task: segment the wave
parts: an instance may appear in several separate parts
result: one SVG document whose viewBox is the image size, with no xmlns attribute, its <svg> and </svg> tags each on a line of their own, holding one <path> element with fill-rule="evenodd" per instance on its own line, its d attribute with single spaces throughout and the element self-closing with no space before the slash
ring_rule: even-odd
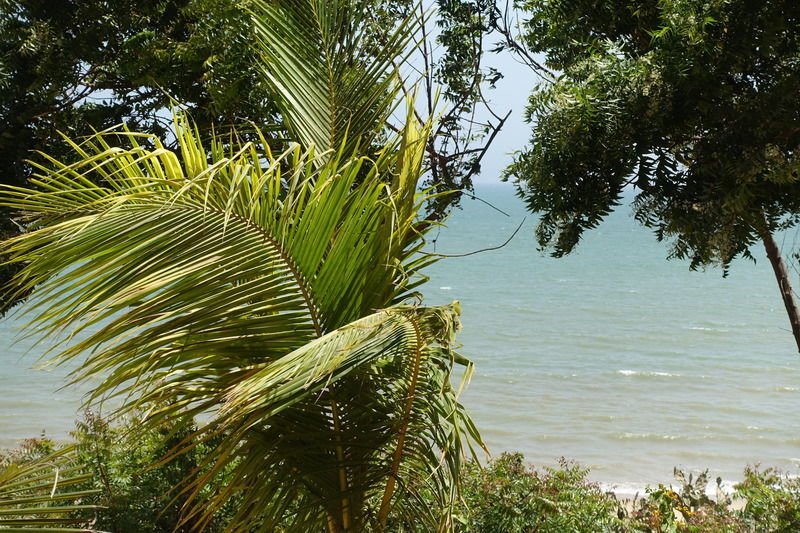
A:
<svg viewBox="0 0 800 533">
<path fill-rule="evenodd" d="M 777 386 L 775 387 L 742 387 L 741 390 L 745 392 L 754 393 L 777 392 L 796 392 L 800 391 L 800 388 L 796 387 L 786 386 Z"/>
<path fill-rule="evenodd" d="M 619 441 L 648 441 L 652 442 L 665 441 L 680 441 L 684 442 L 709 441 L 719 443 L 729 443 L 733 444 L 742 443 L 751 444 L 754 440 L 777 444 L 793 444 L 793 440 L 800 441 L 800 439 L 788 439 L 777 436 L 754 435 L 751 433 L 746 433 L 733 435 L 729 434 L 714 433 L 677 435 L 653 433 L 640 433 L 626 432 L 624 433 L 614 433 L 609 435 L 610 438 Z M 717 457 L 723 456 L 724 454 L 704 452 L 686 449 L 677 450 L 682 454 L 690 456 Z"/>
<path fill-rule="evenodd" d="M 721 328 L 699 327 L 691 327 L 687 328 L 693 331 L 699 331 L 713 333 L 728 333 L 731 331 L 728 329 Z"/>
<path fill-rule="evenodd" d="M 689 437 L 672 435 L 661 435 L 653 433 L 629 433 L 627 432 L 623 434 L 619 434 L 615 435 L 615 438 L 622 440 L 638 439 L 659 440 L 675 440 L 684 439 L 689 440 Z"/>
<path fill-rule="evenodd" d="M 656 377 L 682 377 L 682 375 L 673 373 L 665 372 L 654 372 L 638 371 L 622 369 L 615 373 L 626 376 L 633 376 Z"/>
</svg>

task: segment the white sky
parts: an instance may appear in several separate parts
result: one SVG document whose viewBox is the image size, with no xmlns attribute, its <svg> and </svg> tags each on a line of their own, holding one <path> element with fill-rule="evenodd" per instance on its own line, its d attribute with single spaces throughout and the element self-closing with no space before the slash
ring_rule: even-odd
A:
<svg viewBox="0 0 800 533">
<path fill-rule="evenodd" d="M 511 109 L 512 114 L 496 137 L 490 149 L 484 157 L 481 163 L 482 172 L 473 178 L 475 183 L 480 184 L 500 183 L 503 169 L 512 161 L 512 153 L 522 149 L 530 139 L 531 127 L 522 120 L 529 96 L 540 78 L 526 66 L 517 61 L 510 52 L 495 53 L 485 52 L 483 69 L 494 67 L 506 76 L 496 84 L 496 90 L 485 89 L 484 95 L 492 104 L 494 113 L 502 117 Z M 421 54 L 413 54 L 407 65 L 401 69 L 407 80 L 419 79 L 424 68 L 422 64 Z M 435 21 L 431 19 L 426 25 L 429 43 L 435 43 L 437 32 Z M 487 111 L 480 109 L 475 119 L 482 122 L 490 120 L 493 124 L 497 122 Z M 484 46 L 488 49 L 493 48 L 500 37 L 493 35 L 485 41 Z M 443 50 L 434 48 L 432 54 L 434 62 L 442 54 Z M 429 0 L 423 0 L 431 4 L 430 9 L 435 10 L 435 4 Z M 536 57 L 540 62 L 544 62 L 544 57 Z"/>
<path fill-rule="evenodd" d="M 503 170 L 512 160 L 512 153 L 521 149 L 529 142 L 531 131 L 530 125 L 525 123 L 523 117 L 529 96 L 539 80 L 536 74 L 527 67 L 517 62 L 508 52 L 499 54 L 486 54 L 485 59 L 486 65 L 494 67 L 506 76 L 498 82 L 496 90 L 488 90 L 485 94 L 494 107 L 495 113 L 502 116 L 511 109 L 511 115 L 498 135 L 489 151 L 482 161 L 482 173 L 475 179 L 475 183 L 499 183 Z"/>
</svg>

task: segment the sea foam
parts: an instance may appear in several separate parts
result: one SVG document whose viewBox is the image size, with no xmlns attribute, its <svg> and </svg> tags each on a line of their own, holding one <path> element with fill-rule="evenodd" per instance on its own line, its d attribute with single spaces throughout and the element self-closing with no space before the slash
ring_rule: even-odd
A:
<svg viewBox="0 0 800 533">
<path fill-rule="evenodd" d="M 626 376 L 634 376 L 657 377 L 681 377 L 681 374 L 678 374 L 666 372 L 654 372 L 628 370 L 624 369 L 622 370 L 618 370 L 617 373 L 618 374 Z"/>
</svg>

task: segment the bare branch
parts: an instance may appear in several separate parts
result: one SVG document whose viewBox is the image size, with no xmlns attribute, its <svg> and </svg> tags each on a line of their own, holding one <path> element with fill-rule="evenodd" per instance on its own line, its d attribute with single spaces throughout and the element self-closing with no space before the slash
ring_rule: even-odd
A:
<svg viewBox="0 0 800 533">
<path fill-rule="evenodd" d="M 511 241 L 516 235 L 525 223 L 527 217 L 525 217 L 516 229 L 508 239 L 503 243 L 497 246 L 485 248 L 461 254 L 450 254 L 430 253 L 426 253 L 426 255 L 444 258 L 450 258 L 471 256 L 476 254 L 495 250 L 500 249 L 504 247 L 511 242 Z"/>
</svg>

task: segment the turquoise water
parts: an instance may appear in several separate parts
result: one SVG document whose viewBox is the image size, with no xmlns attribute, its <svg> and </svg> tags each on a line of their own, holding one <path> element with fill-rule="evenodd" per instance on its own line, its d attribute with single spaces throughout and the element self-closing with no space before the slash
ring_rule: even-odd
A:
<svg viewBox="0 0 800 533">
<path fill-rule="evenodd" d="M 494 454 L 506 449 L 523 451 L 536 464 L 552 464 L 561 455 L 592 466 L 594 480 L 635 484 L 670 481 L 673 465 L 689 469 L 710 468 L 712 473 L 734 481 L 748 462 L 781 466 L 795 473 L 800 462 L 800 423 L 795 415 L 800 405 L 800 363 L 770 268 L 761 249 L 755 249 L 758 264 L 745 261 L 735 264 L 728 278 L 723 279 L 720 271 L 689 272 L 686 263 L 664 261 L 667 248 L 634 222 L 625 206 L 584 239 L 575 255 L 557 260 L 536 252 L 530 216 L 516 238 L 500 250 L 445 260 L 430 268 L 431 279 L 425 290 L 429 303 L 462 302 L 464 329 L 459 336 L 463 352 L 474 360 L 478 370 L 464 397 Z M 76 415 L 81 391 L 55 391 L 63 382 L 63 371 L 40 372 L 29 369 L 38 352 L 23 341 L 9 347 L 17 320 L 0 321 L 0 339 L 5 347 L 0 376 L 0 446 L 45 430 L 56 438 L 65 435 Z M 503 243 L 526 214 L 509 187 L 486 187 L 478 195 L 512 215 L 507 217 L 477 201 L 467 200 L 437 237 L 436 250 L 442 253 L 462 253 Z M 790 250 L 794 233 L 784 243 Z"/>
</svg>

